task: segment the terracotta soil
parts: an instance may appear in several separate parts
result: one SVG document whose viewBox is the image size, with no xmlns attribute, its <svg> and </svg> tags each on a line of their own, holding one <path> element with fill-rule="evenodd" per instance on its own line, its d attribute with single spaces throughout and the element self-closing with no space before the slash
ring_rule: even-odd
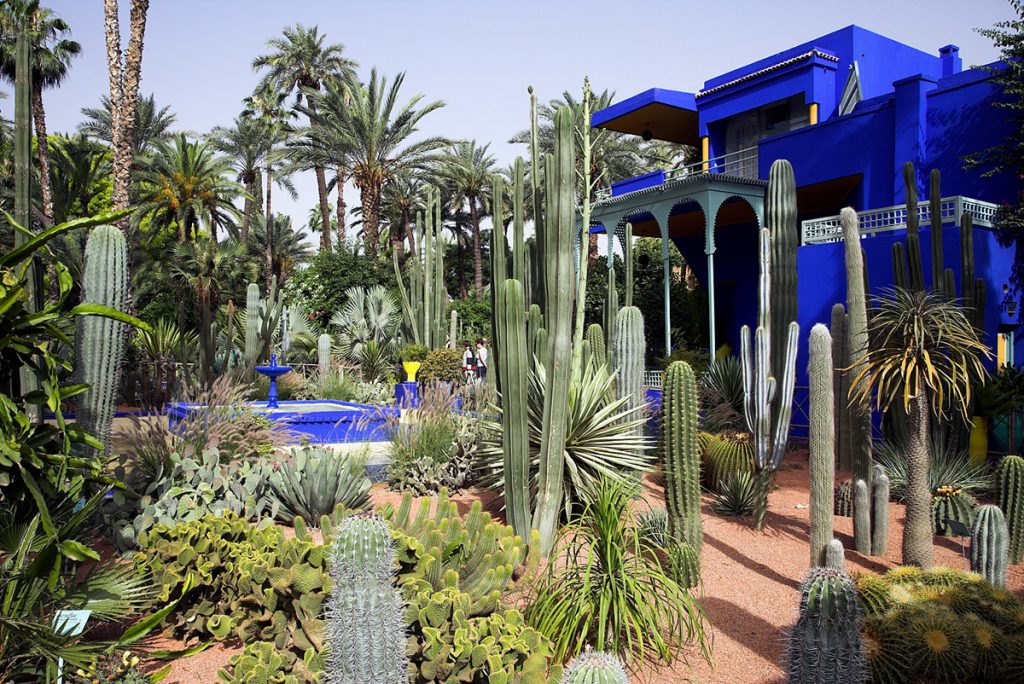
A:
<svg viewBox="0 0 1024 684">
<path fill-rule="evenodd" d="M 634 675 L 632 680 L 649 684 L 675 684 L 681 682 L 719 682 L 727 684 L 762 684 L 786 682 L 783 666 L 787 628 L 795 622 L 799 582 L 809 566 L 809 520 L 807 456 L 805 450 L 789 453 L 777 477 L 776 489 L 770 494 L 766 530 L 758 533 L 751 528 L 749 519 L 725 518 L 712 512 L 706 496 L 703 508 L 704 544 L 701 560 L 703 581 L 701 600 L 708 617 L 713 645 L 713 665 L 702 660 L 696 649 L 691 649 L 687 663 L 679 662 L 673 666 L 647 667 Z M 899 564 L 904 506 L 891 502 L 888 553 L 883 557 L 865 557 L 852 550 L 852 518 L 835 517 L 835 533 L 847 549 L 847 569 L 880 572 Z M 212 682 L 231 654 L 241 650 L 218 644 L 197 655 L 174 662 L 166 683 Z M 958 539 L 937 537 L 935 541 L 935 563 L 956 568 L 967 568 Z M 472 489 L 452 497 L 464 512 L 477 500 L 482 500 L 486 508 L 497 515 L 498 501 L 493 493 Z M 654 477 L 645 479 L 644 499 L 652 506 L 663 506 L 663 490 Z M 1024 600 L 1024 564 L 1009 568 L 1008 587 Z M 377 484 L 373 490 L 374 505 L 397 501 L 401 496 Z M 161 638 L 152 648 L 175 648 L 175 644 Z"/>
</svg>

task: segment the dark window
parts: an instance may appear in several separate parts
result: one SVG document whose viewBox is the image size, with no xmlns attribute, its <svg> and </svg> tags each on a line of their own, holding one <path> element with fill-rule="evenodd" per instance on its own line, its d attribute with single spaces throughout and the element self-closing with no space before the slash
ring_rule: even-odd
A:
<svg viewBox="0 0 1024 684">
<path fill-rule="evenodd" d="M 777 126 L 788 122 L 790 115 L 790 108 L 788 102 L 771 108 L 766 111 L 766 122 L 768 130 L 773 130 Z"/>
</svg>

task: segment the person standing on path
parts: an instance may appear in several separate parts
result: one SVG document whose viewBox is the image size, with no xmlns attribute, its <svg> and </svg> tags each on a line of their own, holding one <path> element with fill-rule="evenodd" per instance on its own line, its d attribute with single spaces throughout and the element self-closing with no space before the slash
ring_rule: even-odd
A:
<svg viewBox="0 0 1024 684">
<path fill-rule="evenodd" d="M 477 373 L 479 378 L 486 379 L 488 363 L 488 351 L 485 345 L 485 340 L 482 338 L 478 338 L 476 342 L 477 352 Z"/>
</svg>

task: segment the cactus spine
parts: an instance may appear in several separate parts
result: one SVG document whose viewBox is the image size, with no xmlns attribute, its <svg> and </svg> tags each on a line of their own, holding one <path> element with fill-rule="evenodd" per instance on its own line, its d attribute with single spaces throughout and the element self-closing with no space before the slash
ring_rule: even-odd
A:
<svg viewBox="0 0 1024 684">
<path fill-rule="evenodd" d="M 428 195 L 426 213 L 418 212 L 414 228 L 420 249 L 408 259 L 409 283 L 407 288 L 397 253 L 393 251 L 393 265 L 401 297 L 405 333 L 416 343 L 432 349 L 445 346 L 448 320 L 447 311 L 448 294 L 444 282 L 443 246 L 440 235 L 440 202 L 437 191 L 433 190 Z"/>
<path fill-rule="evenodd" d="M 798 622 L 790 635 L 789 648 L 789 684 L 835 684 L 866 681 L 867 673 L 861 643 L 860 630 L 861 612 L 853 582 L 843 571 L 832 568 L 813 568 L 802 585 Z"/>
<path fill-rule="evenodd" d="M 838 570 L 844 570 L 845 566 L 845 550 L 842 543 L 839 539 L 833 538 L 826 545 L 824 553 L 824 566 Z"/>
<path fill-rule="evenodd" d="M 628 306 L 620 309 L 617 316 L 613 350 L 613 364 L 618 374 L 617 383 L 617 397 L 627 399 L 623 408 L 633 411 L 639 411 L 644 403 L 643 387 L 644 359 L 645 344 L 643 316 L 639 308 Z"/>
<path fill-rule="evenodd" d="M 261 298 L 259 285 L 255 283 L 249 283 L 246 292 L 245 345 L 244 349 L 246 361 L 251 364 L 257 361 L 257 349 L 259 338 L 259 313 Z"/>
<path fill-rule="evenodd" d="M 771 479 L 783 457 L 788 439 L 793 398 L 797 345 L 799 326 L 795 321 L 789 323 L 783 376 L 780 383 L 771 375 L 770 344 L 771 337 L 769 311 L 771 280 L 770 232 L 763 228 L 760 232 L 760 255 L 759 316 L 752 349 L 750 327 L 745 325 L 741 330 L 741 354 L 744 389 L 744 412 L 748 427 L 753 436 L 755 456 L 755 492 L 753 522 L 755 529 L 763 529 Z M 777 406 L 777 419 L 772 430 L 773 405 Z"/>
<path fill-rule="evenodd" d="M 998 477 L 999 497 L 998 503 L 1004 513 L 1009 533 L 1009 555 L 1010 563 L 1015 564 L 1024 561 L 1024 459 L 1015 455 L 1005 456 L 1000 465 Z"/>
<path fill-rule="evenodd" d="M 589 649 L 574 659 L 566 668 L 561 679 L 561 684 L 628 684 L 629 679 L 622 663 L 614 654 L 598 651 L 591 651 Z"/>
<path fill-rule="evenodd" d="M 972 528 L 970 557 L 972 571 L 983 575 L 988 582 L 997 587 L 1005 587 L 1008 555 L 1008 533 L 1005 517 L 997 505 L 984 505 L 978 508 Z"/>
<path fill-rule="evenodd" d="M 383 684 L 404 684 L 408 682 L 404 606 L 399 593 L 392 583 L 392 569 L 395 554 L 389 524 L 377 516 L 349 516 L 338 525 L 332 568 L 334 587 L 328 612 L 327 639 L 330 645 L 325 681 L 329 684 L 363 684 L 368 681 Z"/>
<path fill-rule="evenodd" d="M 328 373 L 330 369 L 331 343 L 331 335 L 324 333 L 317 338 L 317 354 L 319 371 L 321 378 L 325 377 Z"/>
<path fill-rule="evenodd" d="M 80 323 L 78 360 L 82 381 L 90 387 L 82 396 L 78 404 L 79 420 L 84 429 L 102 442 L 104 455 L 110 453 L 111 429 L 115 408 L 123 350 L 124 324 L 104 317 L 85 317 Z M 98 226 L 92 230 L 87 241 L 83 282 L 83 301 L 102 305 L 124 312 L 127 304 L 128 276 L 126 240 L 122 232 L 114 226 Z"/>
<path fill-rule="evenodd" d="M 674 539 L 688 542 L 699 554 L 702 546 L 702 531 L 700 515 L 700 458 L 697 441 L 697 422 L 698 406 L 696 382 L 692 368 L 686 362 L 673 362 L 666 371 L 663 394 L 662 449 L 664 461 L 666 506 L 668 513 L 670 533 Z"/>
<path fill-rule="evenodd" d="M 863 253 L 861 248 L 857 213 L 852 208 L 843 208 L 840 218 L 844 234 L 847 289 L 847 351 L 849 364 L 856 364 L 867 354 L 868 346 L 867 308 L 864 281 Z M 869 407 L 861 404 L 851 405 L 849 440 L 851 448 L 851 463 L 854 479 L 862 480 L 866 484 L 871 481 L 872 471 L 871 416 Z M 861 516 L 856 509 L 858 499 L 854 494 L 854 535 L 856 551 L 866 555 L 871 551 L 871 529 L 870 498 L 864 499 L 864 505 L 868 507 Z"/>
<path fill-rule="evenodd" d="M 871 550 L 872 556 L 880 556 L 885 555 L 887 549 L 888 529 L 888 517 L 890 490 L 890 481 L 883 467 L 877 464 L 873 467 L 874 473 L 872 483 L 872 493 Z"/>
<path fill-rule="evenodd" d="M 825 548 L 833 536 L 833 522 L 835 466 L 834 449 L 834 419 L 832 343 L 828 328 L 821 323 L 812 328 L 809 338 L 809 357 L 808 374 L 810 386 L 809 464 L 810 478 L 810 547 L 811 568 L 823 564 Z"/>
<path fill-rule="evenodd" d="M 792 322 L 798 320 L 797 250 L 800 238 L 800 233 L 797 216 L 795 180 L 792 165 L 786 160 L 776 160 L 770 168 L 765 208 L 765 224 L 771 234 L 771 265 L 773 278 L 770 303 L 770 328 L 774 334 L 771 339 L 771 377 L 783 378 L 785 367 L 785 355 L 787 340 L 780 333 Z M 778 414 L 773 414 L 773 426 Z"/>
</svg>

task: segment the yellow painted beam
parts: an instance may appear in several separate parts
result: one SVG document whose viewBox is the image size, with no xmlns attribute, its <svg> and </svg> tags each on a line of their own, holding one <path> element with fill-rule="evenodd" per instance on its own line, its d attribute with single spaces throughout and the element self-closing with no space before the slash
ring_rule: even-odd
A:
<svg viewBox="0 0 1024 684">
<path fill-rule="evenodd" d="M 819 108 L 819 103 L 811 103 L 809 107 L 809 121 L 810 125 L 818 124 Z"/>
<path fill-rule="evenodd" d="M 703 171 L 707 172 L 709 168 L 708 164 L 709 156 L 709 140 L 708 136 L 702 136 L 701 139 L 702 161 L 704 162 L 702 166 Z"/>
</svg>

